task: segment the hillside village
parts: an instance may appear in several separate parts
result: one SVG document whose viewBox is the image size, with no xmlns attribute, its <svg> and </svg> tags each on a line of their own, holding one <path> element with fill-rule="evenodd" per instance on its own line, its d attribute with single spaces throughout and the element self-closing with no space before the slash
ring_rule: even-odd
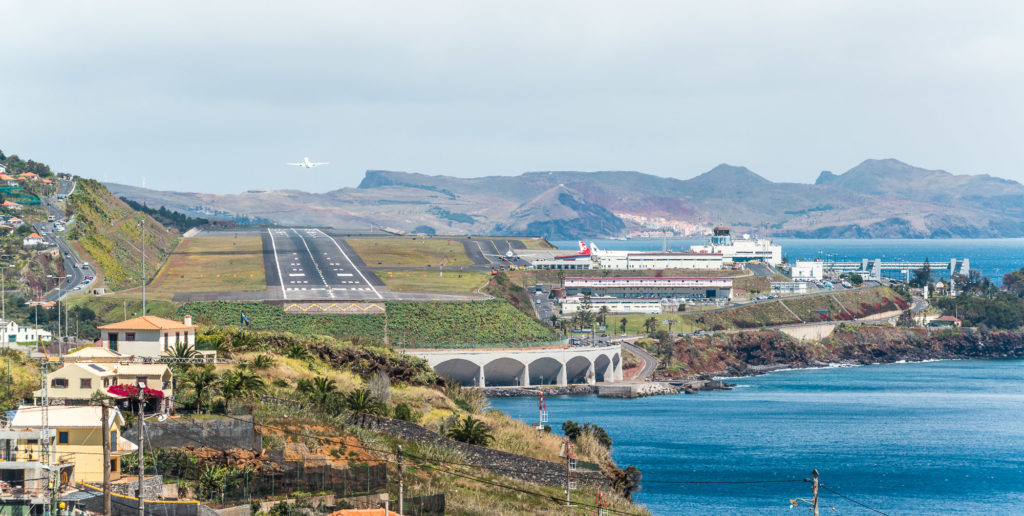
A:
<svg viewBox="0 0 1024 516">
<path fill-rule="evenodd" d="M 552 429 L 546 422 L 545 396 L 582 393 L 626 397 L 729 388 L 713 376 L 752 374 L 781 367 L 1021 354 L 1018 326 L 980 305 L 988 298 L 1011 301 L 969 270 L 967 261 L 944 264 L 951 278 L 937 278 L 927 261 L 909 283 L 882 276 L 883 264 L 784 260 L 781 247 L 766 238 L 732 235 L 728 227 L 713 227 L 706 243 L 684 251 L 637 252 L 600 249 L 582 243 L 578 253 L 554 249 L 543 238 L 358 236 L 339 239 L 317 228 L 169 229 L 150 215 L 168 210 L 137 210 L 94 180 L 42 172 L 7 175 L 21 189 L 0 207 L 9 232 L 1 237 L 4 309 L 0 352 L 9 362 L 0 421 L 0 496 L 17 515 L 59 506 L 70 513 L 148 514 L 360 514 L 358 510 L 383 507 L 404 514 L 587 514 L 598 511 L 646 514 L 630 497 L 642 483 L 642 472 L 611 459 L 615 436 L 587 421 Z M 508 395 L 538 396 L 537 423 L 528 424 L 488 407 L 487 397 Z M 310 299 L 309 271 L 326 269 L 340 278 L 318 290 L 332 299 Z M 980 306 L 963 317 L 946 302 L 954 297 Z M 336 247 L 340 258 L 317 258 L 314 252 Z M 294 257 L 305 246 L 313 265 Z"/>
</svg>

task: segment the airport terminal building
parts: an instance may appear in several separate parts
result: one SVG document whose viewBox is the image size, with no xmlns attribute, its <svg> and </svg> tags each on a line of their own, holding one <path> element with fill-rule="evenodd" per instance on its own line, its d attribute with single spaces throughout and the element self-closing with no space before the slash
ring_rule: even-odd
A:
<svg viewBox="0 0 1024 516">
<path fill-rule="evenodd" d="M 733 279 L 726 277 L 696 278 L 675 277 L 565 277 L 564 282 L 565 296 L 581 296 L 644 299 L 675 299 L 691 301 L 707 301 L 728 300 L 732 298 Z"/>
</svg>

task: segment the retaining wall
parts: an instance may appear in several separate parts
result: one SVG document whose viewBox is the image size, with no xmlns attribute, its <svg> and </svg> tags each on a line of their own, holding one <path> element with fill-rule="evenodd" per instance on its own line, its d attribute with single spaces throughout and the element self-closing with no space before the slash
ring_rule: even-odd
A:
<svg viewBox="0 0 1024 516">
<path fill-rule="evenodd" d="M 533 483 L 552 486 L 564 486 L 565 472 L 565 463 L 551 462 L 460 442 L 445 437 L 414 423 L 387 418 L 368 416 L 361 426 L 420 443 L 428 443 L 455 450 L 462 457 L 460 461 L 491 471 L 497 474 Z M 610 489 L 610 480 L 599 472 L 578 470 L 577 475 L 579 483 L 606 489 Z M 356 423 L 361 423 L 357 418 Z"/>
<path fill-rule="evenodd" d="M 262 435 L 256 429 L 251 416 L 232 416 L 231 418 L 223 417 L 197 417 L 174 418 L 161 422 L 147 422 L 148 433 L 146 447 L 166 447 L 205 446 L 221 450 L 240 448 L 257 451 L 262 450 Z M 137 443 L 137 432 L 128 432 L 125 438 Z"/>
</svg>

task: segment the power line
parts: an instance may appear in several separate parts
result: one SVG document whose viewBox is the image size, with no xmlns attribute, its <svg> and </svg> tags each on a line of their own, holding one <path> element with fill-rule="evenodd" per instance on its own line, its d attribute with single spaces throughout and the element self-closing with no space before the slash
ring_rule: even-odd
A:
<svg viewBox="0 0 1024 516">
<path fill-rule="evenodd" d="M 869 506 L 865 504 L 840 493 L 837 491 L 824 485 L 819 485 L 819 487 L 853 503 L 876 513 L 888 516 L 888 514 L 882 511 Z"/>
</svg>

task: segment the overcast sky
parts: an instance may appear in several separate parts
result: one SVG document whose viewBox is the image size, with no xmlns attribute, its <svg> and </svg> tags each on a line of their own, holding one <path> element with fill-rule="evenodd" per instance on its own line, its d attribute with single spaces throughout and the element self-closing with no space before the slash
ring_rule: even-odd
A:
<svg viewBox="0 0 1024 516">
<path fill-rule="evenodd" d="M 509 175 L 538 170 L 634 170 L 687 179 L 724 162 L 744 166 L 774 181 L 813 182 L 820 170 L 845 171 L 864 159 L 893 157 L 918 166 L 1024 180 L 1024 2 L 855 1 L 703 2 L 480 2 L 208 2 L 61 2 L 0 2 L 0 149 L 88 177 L 154 188 L 228 193 L 257 188 L 294 188 L 317 192 L 358 184 L 367 168 L 462 176 Z M 309 171 L 283 165 L 306 156 L 331 165 Z"/>
</svg>

